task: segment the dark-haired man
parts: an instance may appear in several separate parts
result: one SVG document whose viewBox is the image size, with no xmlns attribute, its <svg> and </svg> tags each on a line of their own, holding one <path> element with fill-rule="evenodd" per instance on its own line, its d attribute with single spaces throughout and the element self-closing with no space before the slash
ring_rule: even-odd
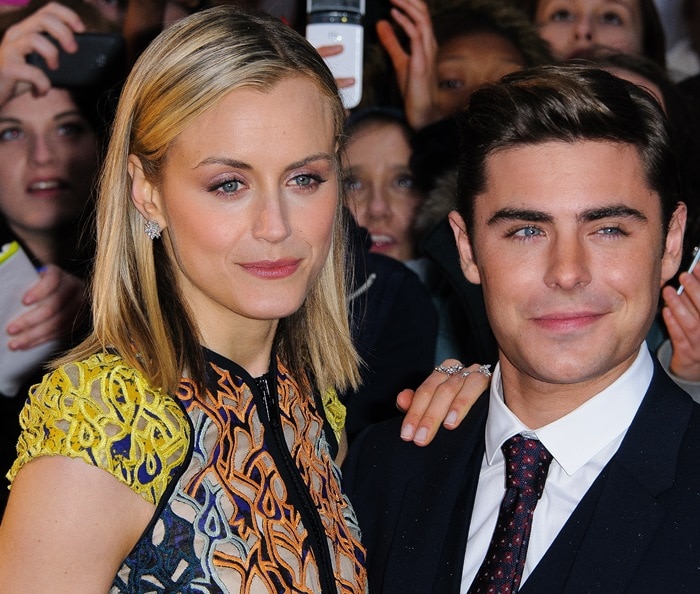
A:
<svg viewBox="0 0 700 594">
<path fill-rule="evenodd" d="M 468 593 L 700 592 L 700 408 L 665 375 L 643 342 L 656 312 L 660 287 L 676 272 L 681 254 L 686 211 L 679 198 L 674 156 L 663 116 L 654 100 L 640 88 L 596 69 L 568 66 L 534 69 L 515 74 L 474 94 L 462 122 L 459 209 L 450 216 L 466 278 L 482 285 L 489 319 L 500 349 L 490 392 L 483 394 L 458 430 L 439 434 L 432 446 L 421 448 L 399 441 L 396 429 L 380 425 L 359 438 L 345 467 L 346 487 L 356 509 L 368 551 L 369 586 L 373 592 Z"/>
</svg>

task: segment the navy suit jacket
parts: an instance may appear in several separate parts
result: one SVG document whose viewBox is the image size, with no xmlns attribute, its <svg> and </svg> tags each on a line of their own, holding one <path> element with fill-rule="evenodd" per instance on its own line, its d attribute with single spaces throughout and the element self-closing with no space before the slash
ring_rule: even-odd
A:
<svg viewBox="0 0 700 594">
<path fill-rule="evenodd" d="M 584 593 L 612 594 L 622 592 L 650 594 L 700 593 L 700 406 L 672 382 L 657 363 L 651 385 L 617 453 L 600 474 L 520 590 L 521 594 Z M 488 394 L 482 395 L 458 430 L 441 430 L 433 443 L 423 449 L 399 439 L 400 418 L 370 428 L 358 437 L 343 468 L 344 485 L 358 515 L 368 553 L 367 566 L 371 593 L 458 594 L 472 509 L 484 448 L 484 431 L 488 408 Z"/>
</svg>

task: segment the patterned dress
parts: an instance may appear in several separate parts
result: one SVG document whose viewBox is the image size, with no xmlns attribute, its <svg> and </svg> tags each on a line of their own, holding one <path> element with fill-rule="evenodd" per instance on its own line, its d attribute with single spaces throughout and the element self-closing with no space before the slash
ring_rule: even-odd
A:
<svg viewBox="0 0 700 594">
<path fill-rule="evenodd" d="M 104 353 L 58 368 L 33 389 L 21 418 L 23 433 L 18 445 L 19 456 L 8 476 L 11 481 L 25 462 L 42 455 L 66 455 L 102 468 L 156 506 L 156 513 L 138 543 L 126 558 L 113 583 L 112 592 L 163 592 L 242 593 L 335 592 L 353 594 L 366 591 L 365 558 L 354 513 L 340 488 L 339 471 L 334 464 L 324 434 L 322 404 L 310 396 L 310 387 L 293 381 L 280 361 L 264 382 L 256 382 L 240 366 L 207 350 L 207 394 L 198 394 L 193 382 L 183 379 L 176 397 L 151 388 L 139 373 L 116 355 Z"/>
</svg>

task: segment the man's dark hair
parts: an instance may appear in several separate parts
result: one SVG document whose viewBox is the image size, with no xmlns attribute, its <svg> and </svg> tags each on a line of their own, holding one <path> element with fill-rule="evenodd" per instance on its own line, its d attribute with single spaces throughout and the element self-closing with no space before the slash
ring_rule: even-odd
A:
<svg viewBox="0 0 700 594">
<path fill-rule="evenodd" d="M 660 195 L 664 233 L 667 228 L 680 197 L 680 184 L 675 153 L 673 149 L 665 116 L 655 99 L 640 87 L 597 68 L 581 65 L 535 67 L 507 75 L 498 83 L 481 87 L 471 96 L 467 110 L 458 116 L 460 125 L 461 149 L 458 172 L 458 210 L 465 222 L 469 233 L 473 233 L 473 199 L 486 190 L 486 161 L 489 156 L 499 151 L 554 141 L 573 143 L 584 141 L 603 141 L 634 146 L 638 151 L 649 187 Z"/>
</svg>

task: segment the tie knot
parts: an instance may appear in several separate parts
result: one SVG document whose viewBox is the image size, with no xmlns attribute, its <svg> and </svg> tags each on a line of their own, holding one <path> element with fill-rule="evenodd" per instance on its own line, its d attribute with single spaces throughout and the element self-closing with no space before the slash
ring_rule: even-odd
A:
<svg viewBox="0 0 700 594">
<path fill-rule="evenodd" d="M 506 487 L 516 489 L 524 493 L 535 493 L 538 499 L 541 497 L 552 456 L 539 440 L 528 439 L 519 434 L 507 440 L 502 447 L 506 465 Z"/>
</svg>

